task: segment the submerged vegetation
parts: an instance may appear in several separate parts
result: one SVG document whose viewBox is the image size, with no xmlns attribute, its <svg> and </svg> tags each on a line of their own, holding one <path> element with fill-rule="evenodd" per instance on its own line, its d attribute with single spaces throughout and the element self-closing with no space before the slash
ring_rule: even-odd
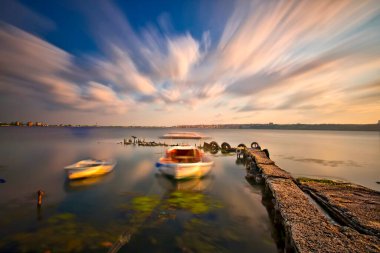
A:
<svg viewBox="0 0 380 253">
<path fill-rule="evenodd" d="M 301 178 L 297 178 L 297 181 L 301 183 L 312 182 L 327 184 L 334 185 L 340 185 L 343 183 L 338 181 L 327 179 L 317 179 L 313 178 L 299 177 Z"/>
<path fill-rule="evenodd" d="M 127 204 L 119 207 L 125 211 L 135 211 L 135 213 L 146 214 L 152 214 L 155 210 L 159 213 L 174 211 L 179 210 L 183 210 L 187 211 L 192 214 L 201 214 L 209 212 L 217 208 L 221 208 L 222 207 L 220 203 L 212 199 L 204 194 L 199 192 L 183 191 L 178 190 L 170 193 L 165 196 L 160 200 L 158 196 L 139 196 L 132 198 L 131 205 Z"/>
<path fill-rule="evenodd" d="M 107 242 L 112 241 L 116 236 L 104 230 L 100 230 L 86 223 L 78 222 L 77 217 L 71 213 L 61 213 L 51 217 L 45 221 L 36 228 L 27 232 L 19 233 L 11 235 L 3 240 L 3 243 L 0 244 L 0 249 L 5 249 L 5 251 L 28 252 L 76 252 L 93 251 L 103 249 L 107 246 Z"/>
<path fill-rule="evenodd" d="M 227 251 L 222 247 L 224 241 L 228 240 L 237 241 L 240 239 L 239 237 L 233 229 L 221 230 L 214 228 L 218 225 L 211 222 L 205 222 L 202 220 L 197 218 L 193 218 L 184 224 L 184 233 L 176 237 L 176 242 L 184 252 L 197 252 L 201 253 L 212 252 L 223 252 Z"/>
<path fill-rule="evenodd" d="M 202 193 L 197 193 L 182 191 L 176 191 L 171 193 L 169 199 L 168 197 L 166 205 L 167 209 L 180 209 L 187 210 L 194 214 L 200 214 L 209 212 L 213 208 L 217 208 L 221 207 L 219 203 L 215 203 L 208 198 Z"/>
<path fill-rule="evenodd" d="M 180 245 L 184 245 L 189 240 L 197 240 L 197 244 L 190 244 L 194 247 L 199 247 L 201 252 L 210 252 L 215 246 L 207 245 L 207 241 L 214 239 L 195 238 L 195 234 L 191 237 L 187 238 L 187 234 L 191 231 L 196 232 L 192 227 L 196 228 L 201 225 L 207 228 L 207 221 L 202 221 L 196 218 L 197 215 L 209 213 L 222 206 L 204 194 L 197 192 L 175 191 L 165 195 L 161 198 L 155 195 L 138 196 L 134 196 L 125 203 L 119 206 L 119 211 L 123 214 L 122 218 L 113 218 L 109 223 L 100 228 L 80 220 L 80 218 L 72 213 L 58 213 L 38 223 L 35 227 L 27 229 L 27 231 L 19 233 L 11 234 L 5 237 L 0 244 L 0 251 L 33 252 L 70 252 L 103 251 L 113 246 L 115 242 L 119 242 L 121 237 L 128 238 L 123 244 L 129 243 L 130 239 L 135 235 L 143 232 L 145 228 L 153 229 L 158 228 L 166 221 L 170 219 L 176 219 L 176 211 L 184 211 L 195 217 L 190 221 L 183 224 L 183 234 L 179 233 L 176 237 L 176 242 Z M 211 231 L 210 226 L 207 231 Z"/>
<path fill-rule="evenodd" d="M 149 213 L 153 211 L 156 206 L 160 203 L 160 200 L 155 196 L 139 196 L 132 199 L 132 209 L 143 213 Z"/>
</svg>

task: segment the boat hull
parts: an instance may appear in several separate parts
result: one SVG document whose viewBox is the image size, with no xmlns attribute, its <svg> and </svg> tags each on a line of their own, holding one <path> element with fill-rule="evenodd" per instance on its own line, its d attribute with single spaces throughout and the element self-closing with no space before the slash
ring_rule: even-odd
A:
<svg viewBox="0 0 380 253">
<path fill-rule="evenodd" d="M 81 179 L 92 177 L 96 177 L 104 175 L 109 173 L 112 171 L 116 164 L 116 162 L 108 162 L 94 161 L 96 162 L 91 164 L 91 160 L 84 160 L 72 165 L 68 166 L 64 168 L 67 174 L 67 176 L 70 180 Z"/>
<path fill-rule="evenodd" d="M 160 172 L 168 176 L 172 177 L 176 179 L 196 178 L 200 178 L 205 176 L 210 173 L 211 170 L 215 162 L 211 161 L 207 161 L 209 162 L 187 163 L 172 163 L 158 162 L 157 161 L 156 166 Z"/>
</svg>

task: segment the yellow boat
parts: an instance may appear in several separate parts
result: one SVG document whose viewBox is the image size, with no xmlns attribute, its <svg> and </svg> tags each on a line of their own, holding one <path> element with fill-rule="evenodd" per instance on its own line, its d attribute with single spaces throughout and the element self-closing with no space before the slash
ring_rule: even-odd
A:
<svg viewBox="0 0 380 253">
<path fill-rule="evenodd" d="M 68 166 L 64 167 L 65 172 L 66 171 L 67 175 L 70 180 L 86 178 L 91 177 L 95 177 L 103 175 L 111 172 L 117 163 L 115 161 L 99 160 L 92 159 L 88 159 L 86 160 L 82 160 L 78 162 Z"/>
</svg>

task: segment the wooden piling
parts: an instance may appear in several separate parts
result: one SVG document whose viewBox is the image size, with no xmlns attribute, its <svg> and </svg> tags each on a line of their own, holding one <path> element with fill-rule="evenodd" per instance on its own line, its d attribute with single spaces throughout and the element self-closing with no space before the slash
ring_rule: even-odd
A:
<svg viewBox="0 0 380 253">
<path fill-rule="evenodd" d="M 37 193 L 37 206 L 41 206 L 42 204 L 42 197 L 44 196 L 45 192 L 41 190 L 38 190 Z"/>
</svg>

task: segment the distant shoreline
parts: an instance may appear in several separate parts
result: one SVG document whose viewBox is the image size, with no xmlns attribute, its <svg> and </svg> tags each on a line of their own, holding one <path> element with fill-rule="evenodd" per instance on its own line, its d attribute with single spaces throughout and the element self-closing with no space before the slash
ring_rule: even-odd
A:
<svg viewBox="0 0 380 253">
<path fill-rule="evenodd" d="M 312 130 L 335 131 L 380 131 L 380 124 L 222 124 L 218 125 L 188 125 L 166 126 L 109 126 L 87 125 L 59 125 L 37 126 L 24 126 L 4 125 L 0 125 L 2 127 L 41 128 L 47 127 L 52 128 L 68 127 L 75 128 L 153 128 L 157 129 L 170 128 L 193 129 L 257 129 L 280 130 Z"/>
<path fill-rule="evenodd" d="M 220 125 L 216 127 L 200 127 L 203 128 L 211 128 L 234 129 L 260 129 L 281 130 L 324 130 L 329 131 L 327 130 L 344 131 L 380 131 L 380 124 L 241 124 L 235 125 L 227 124 L 225 125 Z M 181 128 L 189 128 L 186 126 L 178 126 Z"/>
</svg>

